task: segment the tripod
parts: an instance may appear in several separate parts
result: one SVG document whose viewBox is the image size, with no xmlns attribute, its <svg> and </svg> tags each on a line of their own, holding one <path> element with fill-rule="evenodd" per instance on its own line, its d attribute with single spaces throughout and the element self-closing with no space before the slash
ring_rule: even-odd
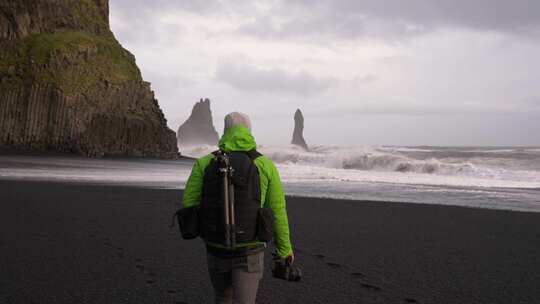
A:
<svg viewBox="0 0 540 304">
<path fill-rule="evenodd" d="M 230 164 L 229 158 L 225 152 L 220 150 L 216 155 L 217 160 L 219 164 L 219 171 L 222 175 L 223 191 L 224 213 L 225 235 L 225 246 L 229 249 L 233 249 L 236 245 L 236 237 L 235 214 L 234 185 L 232 182 L 232 178 L 234 170 Z"/>
</svg>

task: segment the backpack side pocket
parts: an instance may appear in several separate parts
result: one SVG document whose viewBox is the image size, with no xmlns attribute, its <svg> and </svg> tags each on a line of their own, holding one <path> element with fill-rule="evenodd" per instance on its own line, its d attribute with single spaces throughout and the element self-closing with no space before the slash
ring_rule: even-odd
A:
<svg viewBox="0 0 540 304">
<path fill-rule="evenodd" d="M 183 208 L 177 211 L 176 214 L 179 225 L 180 232 L 183 239 L 193 239 L 199 236 L 200 232 L 199 225 L 199 206 L 192 206 L 194 207 Z"/>
</svg>

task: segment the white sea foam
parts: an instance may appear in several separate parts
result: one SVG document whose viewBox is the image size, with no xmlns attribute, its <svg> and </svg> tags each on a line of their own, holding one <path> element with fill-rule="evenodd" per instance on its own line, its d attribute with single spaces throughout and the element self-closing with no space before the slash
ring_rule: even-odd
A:
<svg viewBox="0 0 540 304">
<path fill-rule="evenodd" d="M 328 181 L 357 182 L 404 184 L 417 185 L 432 185 L 456 187 L 477 187 L 500 188 L 526 188 L 533 189 L 540 188 L 540 182 L 535 175 L 536 181 L 522 180 L 497 179 L 481 177 L 453 175 L 442 175 L 411 172 L 407 173 L 386 171 L 370 171 L 339 169 L 289 164 L 278 164 L 284 182 L 305 182 Z"/>
<path fill-rule="evenodd" d="M 504 187 L 521 188 L 540 188 L 540 170 L 525 170 L 521 168 L 530 168 L 538 165 L 540 158 L 530 160 L 531 164 L 523 166 L 528 160 L 501 159 L 486 157 L 467 158 L 462 156 L 458 157 L 450 157 L 448 152 L 441 158 L 437 158 L 436 152 L 426 156 L 426 152 L 434 152 L 426 149 L 418 149 L 413 151 L 422 153 L 422 157 L 414 158 L 414 155 L 401 153 L 387 148 L 367 147 L 349 147 L 345 148 L 333 147 L 315 147 L 309 152 L 296 147 L 263 147 L 259 150 L 280 165 L 284 172 L 284 178 L 295 179 L 325 179 L 416 184 L 430 184 L 456 186 Z M 406 152 L 413 152 L 409 148 Z"/>
<path fill-rule="evenodd" d="M 210 153 L 218 149 L 217 146 L 207 145 L 202 145 L 200 146 L 179 146 L 179 150 L 181 151 L 182 155 L 190 157 L 194 157 L 196 158 L 201 157 Z"/>
<path fill-rule="evenodd" d="M 540 154 L 537 149 L 485 148 L 471 148 L 384 147 L 358 146 L 354 147 L 314 146 L 308 152 L 297 146 L 290 145 L 286 146 L 259 146 L 258 150 L 278 164 L 282 171 L 283 178 L 288 181 L 312 180 L 331 180 L 409 184 L 511 188 L 540 188 Z M 218 147 L 212 146 L 186 148 L 183 152 L 186 155 L 198 157 L 209 153 Z M 474 152 L 473 156 L 467 154 Z"/>
</svg>

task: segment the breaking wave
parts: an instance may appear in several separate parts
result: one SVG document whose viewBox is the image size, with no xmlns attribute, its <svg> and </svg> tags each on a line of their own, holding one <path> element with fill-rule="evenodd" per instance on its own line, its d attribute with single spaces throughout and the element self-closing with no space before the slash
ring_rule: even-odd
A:
<svg viewBox="0 0 540 304">
<path fill-rule="evenodd" d="M 527 159 L 505 155 L 501 160 L 493 157 L 496 152 L 485 151 L 485 156 L 479 155 L 479 151 L 474 151 L 474 157 L 469 156 L 461 150 L 457 151 L 420 149 L 375 147 L 342 147 L 320 146 L 315 147 L 309 152 L 293 146 L 272 147 L 260 146 L 259 150 L 279 164 L 315 166 L 338 169 L 385 172 L 408 173 L 463 176 L 481 178 L 540 182 L 540 170 L 523 170 L 523 168 L 533 168 L 540 164 L 540 153 L 534 157 Z"/>
<path fill-rule="evenodd" d="M 280 146 L 262 146 L 257 147 L 259 151 L 274 161 L 283 171 L 282 177 L 287 181 L 323 180 L 385 182 L 404 184 L 432 184 L 454 186 L 468 186 L 526 188 L 540 188 L 540 150 L 536 147 L 530 148 L 432 147 L 384 147 L 363 146 L 351 147 L 329 146 L 313 146 L 308 152 L 294 145 Z M 214 151 L 217 147 L 213 146 L 186 147 L 182 151 L 184 155 L 199 157 Z"/>
</svg>

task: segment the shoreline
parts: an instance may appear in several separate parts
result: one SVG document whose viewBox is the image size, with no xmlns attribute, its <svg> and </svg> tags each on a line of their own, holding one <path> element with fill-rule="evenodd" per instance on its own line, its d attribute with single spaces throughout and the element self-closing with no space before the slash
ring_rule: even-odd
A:
<svg viewBox="0 0 540 304">
<path fill-rule="evenodd" d="M 47 180 L 45 176 L 43 179 L 23 177 L 17 178 L 12 177 L 4 178 L 0 175 L 0 182 L 27 182 L 44 183 L 61 184 L 102 187 L 120 187 L 146 189 L 153 190 L 178 191 L 183 192 L 184 187 L 168 187 L 161 185 L 151 185 L 146 182 L 141 182 L 140 184 L 132 183 L 126 183 L 122 181 L 99 181 L 67 179 Z M 513 209 L 493 208 L 473 206 L 442 204 L 408 201 L 386 200 L 370 200 L 347 198 L 340 198 L 320 196 L 308 196 L 302 195 L 286 194 L 286 199 L 308 199 L 323 200 L 341 202 L 349 202 L 373 204 L 380 204 L 413 205 L 422 205 L 434 207 L 463 208 L 467 209 L 508 212 L 512 212 L 536 214 L 540 214 L 540 211 Z M 540 190 L 540 189 L 531 189 L 534 190 Z"/>
<path fill-rule="evenodd" d="M 318 199 L 338 199 L 367 201 L 400 202 L 419 204 L 438 204 L 448 206 L 458 206 L 496 210 L 506 210 L 522 212 L 540 212 L 540 189 L 524 188 L 508 188 L 515 185 L 507 185 L 501 188 L 495 187 L 436 185 L 400 182 L 399 178 L 406 178 L 407 175 L 397 174 L 395 182 L 342 181 L 331 178 L 327 180 L 321 179 L 301 181 L 295 180 L 298 168 L 289 172 L 286 166 L 281 169 L 285 191 L 296 197 L 312 197 Z M 0 179 L 30 180 L 68 182 L 145 186 L 153 188 L 178 189 L 184 187 L 192 167 L 193 159 L 165 160 L 151 159 L 113 158 L 91 159 L 71 155 L 67 157 L 55 155 L 45 156 L 38 153 L 34 156 L 22 156 L 18 155 L 0 156 Z M 351 170 L 355 174 L 377 175 L 382 173 Z M 445 178 L 439 175 L 432 178 Z M 431 178 L 426 175 L 421 178 Z"/>
</svg>

